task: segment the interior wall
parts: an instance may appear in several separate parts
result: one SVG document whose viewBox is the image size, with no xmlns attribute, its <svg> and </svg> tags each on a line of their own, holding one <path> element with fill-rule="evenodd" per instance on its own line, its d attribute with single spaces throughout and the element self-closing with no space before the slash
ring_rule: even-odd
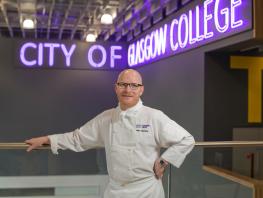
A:
<svg viewBox="0 0 263 198">
<path fill-rule="evenodd" d="M 82 70 L 30 69 L 22 69 L 14 66 L 14 59 L 19 58 L 14 56 L 15 49 L 13 47 L 16 39 L 1 39 L 0 52 L 0 88 L 1 92 L 0 103 L 0 118 L 1 122 L 0 127 L 0 136 L 1 142 L 22 142 L 29 138 L 49 134 L 71 131 L 79 127 L 99 113 L 106 109 L 114 107 L 118 104 L 115 96 L 113 83 L 117 76 L 118 72 Z M 54 156 L 49 152 L 43 151 L 32 152 L 28 154 L 24 151 L 15 150 L 7 151 L 0 150 L 0 175 L 69 174 L 87 174 L 99 172 L 96 159 L 97 151 L 91 151 L 84 153 L 73 153 L 65 150 L 62 155 Z M 68 163 L 69 159 L 75 163 Z"/>
<path fill-rule="evenodd" d="M 204 135 L 206 141 L 220 141 L 241 140 L 245 141 L 254 140 L 260 140 L 260 135 L 256 136 L 254 132 L 255 128 L 262 129 L 262 122 L 258 123 L 252 123 L 248 122 L 248 69 L 232 69 L 230 66 L 230 56 L 247 56 L 262 57 L 262 51 L 256 48 L 249 50 L 239 50 L 241 49 L 231 50 L 227 49 L 213 52 L 206 54 L 205 73 L 205 100 L 205 118 L 206 122 L 205 126 Z M 217 148 L 205 149 L 204 156 L 204 163 L 208 165 L 214 165 L 222 167 L 247 176 L 253 175 L 251 172 L 254 167 L 254 177 L 259 178 L 261 174 L 257 170 L 261 157 L 260 149 L 255 147 L 247 147 L 245 148 Z M 253 152 L 257 158 L 255 164 L 252 169 L 251 161 L 246 155 Z M 245 130 L 247 135 L 241 132 Z M 234 130 L 237 128 L 241 130 Z M 243 168 L 236 168 L 241 166 Z M 261 89 L 263 84 L 262 82 Z"/>
<path fill-rule="evenodd" d="M 112 85 L 119 72 L 107 71 L 73 70 L 41 70 L 19 69 L 12 66 L 13 53 L 12 44 L 15 40 L 7 39 L 1 39 L 0 54 L 1 63 L 0 72 L 0 109 L 1 131 L 0 136 L 1 142 L 20 142 L 30 137 L 48 134 L 70 131 L 80 126 L 103 110 L 116 106 L 117 102 Z M 144 77 L 145 92 L 142 98 L 144 104 L 161 110 L 192 133 L 196 140 L 201 142 L 204 138 L 205 118 L 205 95 L 204 91 L 205 77 L 205 53 L 232 43 L 237 43 L 251 37 L 251 31 L 199 48 L 138 68 Z M 24 151 L 0 151 L 1 162 L 6 162 L 0 164 L 0 175 L 73 174 L 95 174 L 100 172 L 96 158 L 98 154 L 95 150 L 82 153 L 75 153 L 68 151 L 63 151 L 57 157 L 46 151 L 38 151 L 28 154 Z M 217 177 L 206 173 L 202 171 L 203 157 L 203 148 L 196 147 L 180 169 L 172 168 L 171 181 L 171 197 L 182 198 L 205 197 L 205 188 L 207 184 L 221 183 L 222 179 L 217 181 Z"/>
<path fill-rule="evenodd" d="M 235 70 L 230 68 L 230 54 L 226 52 L 216 52 L 212 53 L 207 53 L 205 57 L 206 62 L 205 65 L 205 81 L 207 82 L 205 85 L 205 118 L 206 122 L 205 126 L 204 135 L 206 141 L 228 141 L 232 140 L 232 131 L 234 126 L 241 126 L 241 124 L 246 124 L 247 116 L 247 76 L 247 72 L 244 70 Z M 204 163 L 208 165 L 216 165 L 231 170 L 232 166 L 232 148 L 212 148 L 210 149 L 205 149 L 205 158 Z"/>
</svg>

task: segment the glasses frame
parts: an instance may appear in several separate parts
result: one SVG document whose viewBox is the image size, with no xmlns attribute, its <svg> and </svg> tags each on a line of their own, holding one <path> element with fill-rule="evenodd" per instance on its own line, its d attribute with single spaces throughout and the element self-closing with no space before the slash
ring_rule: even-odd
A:
<svg viewBox="0 0 263 198">
<path fill-rule="evenodd" d="M 116 86 L 121 89 L 126 89 L 128 87 L 132 90 L 137 90 L 138 88 L 144 86 L 142 84 L 136 83 L 128 83 L 122 82 L 118 82 L 117 81 Z"/>
</svg>

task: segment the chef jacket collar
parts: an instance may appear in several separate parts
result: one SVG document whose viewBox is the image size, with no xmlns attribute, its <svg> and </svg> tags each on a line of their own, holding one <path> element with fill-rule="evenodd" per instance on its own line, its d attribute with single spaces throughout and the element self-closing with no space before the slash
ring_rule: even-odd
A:
<svg viewBox="0 0 263 198">
<path fill-rule="evenodd" d="M 126 116 L 124 115 L 131 116 L 135 116 L 136 114 L 143 105 L 142 101 L 141 100 L 140 98 L 138 102 L 135 106 L 134 106 L 130 108 L 129 108 L 126 110 L 121 110 L 120 105 L 120 104 L 118 105 L 117 110 L 120 116 Z"/>
</svg>

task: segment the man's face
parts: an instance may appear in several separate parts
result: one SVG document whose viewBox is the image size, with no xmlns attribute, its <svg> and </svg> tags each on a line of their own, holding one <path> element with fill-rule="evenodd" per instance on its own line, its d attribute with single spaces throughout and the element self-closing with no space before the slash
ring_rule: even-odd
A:
<svg viewBox="0 0 263 198">
<path fill-rule="evenodd" d="M 137 73 L 130 71 L 129 72 L 125 72 L 119 77 L 117 82 L 115 86 L 115 90 L 122 110 L 125 110 L 136 105 L 139 100 L 140 96 L 143 94 L 144 88 L 143 86 L 139 86 L 142 84 L 141 79 L 138 75 Z"/>
</svg>

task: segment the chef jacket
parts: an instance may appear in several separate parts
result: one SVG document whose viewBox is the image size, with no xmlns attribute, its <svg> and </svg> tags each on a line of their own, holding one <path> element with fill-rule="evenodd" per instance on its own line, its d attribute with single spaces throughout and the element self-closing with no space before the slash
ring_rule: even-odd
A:
<svg viewBox="0 0 263 198">
<path fill-rule="evenodd" d="M 162 158 L 178 168 L 182 164 L 186 156 L 194 148 L 194 139 L 192 135 L 170 118 L 160 111 L 143 105 L 141 99 L 135 106 L 124 111 L 121 110 L 120 106 L 103 112 L 79 128 L 72 132 L 61 134 L 50 135 L 51 149 L 54 154 L 58 154 L 58 149 L 69 149 L 78 152 L 87 150 L 93 148 L 105 147 L 107 164 L 110 181 L 104 194 L 104 198 L 164 198 L 164 193 L 161 180 L 156 179 L 153 169 L 155 160 L 160 157 L 160 152 L 160 148 L 167 148 L 165 152 L 161 155 Z"/>
</svg>

